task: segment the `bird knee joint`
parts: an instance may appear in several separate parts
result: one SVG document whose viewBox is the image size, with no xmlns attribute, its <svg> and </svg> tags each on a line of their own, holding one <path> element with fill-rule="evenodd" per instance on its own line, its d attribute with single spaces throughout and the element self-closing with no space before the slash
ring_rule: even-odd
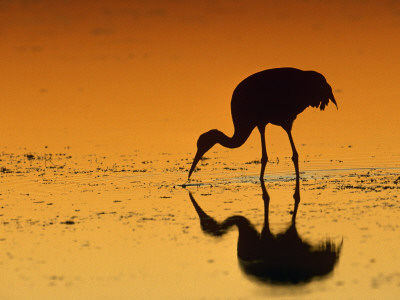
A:
<svg viewBox="0 0 400 300">
<path fill-rule="evenodd" d="M 268 157 L 262 157 L 261 159 L 261 163 L 264 164 L 266 164 L 268 161 Z"/>
</svg>

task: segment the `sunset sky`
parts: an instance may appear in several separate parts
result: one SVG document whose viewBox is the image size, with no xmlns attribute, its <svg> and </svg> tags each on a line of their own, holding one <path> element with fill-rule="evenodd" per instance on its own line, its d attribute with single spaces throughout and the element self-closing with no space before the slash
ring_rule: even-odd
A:
<svg viewBox="0 0 400 300">
<path fill-rule="evenodd" d="M 295 138 L 308 141 L 321 139 L 323 133 L 334 142 L 348 143 L 356 136 L 365 141 L 376 142 L 382 136 L 386 139 L 399 139 L 400 83 L 400 1 L 210 1 L 100 1 L 0 0 L 0 91 L 2 107 L 2 119 L 0 130 L 3 146 L 18 147 L 71 146 L 118 145 L 127 149 L 146 147 L 157 147 L 161 153 L 163 148 L 171 150 L 178 144 L 188 151 L 194 150 L 198 134 L 216 127 L 231 136 L 233 129 L 230 114 L 230 100 L 234 87 L 248 75 L 264 69 L 289 66 L 321 72 L 332 86 L 339 106 L 338 112 L 332 104 L 322 113 L 310 109 L 298 118 L 294 126 Z"/>
</svg>

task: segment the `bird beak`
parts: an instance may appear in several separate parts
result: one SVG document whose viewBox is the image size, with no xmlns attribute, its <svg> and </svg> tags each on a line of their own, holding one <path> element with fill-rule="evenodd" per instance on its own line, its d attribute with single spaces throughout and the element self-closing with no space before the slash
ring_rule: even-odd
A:
<svg viewBox="0 0 400 300">
<path fill-rule="evenodd" d="M 331 93 L 330 97 L 329 97 L 332 102 L 336 105 L 336 106 L 338 110 L 338 106 L 334 96 L 333 97 L 333 93 Z"/>
<path fill-rule="evenodd" d="M 189 172 L 188 179 L 189 180 L 191 175 L 193 172 L 197 164 L 200 160 L 204 153 L 202 153 L 198 150 L 193 161 L 191 168 Z"/>
</svg>

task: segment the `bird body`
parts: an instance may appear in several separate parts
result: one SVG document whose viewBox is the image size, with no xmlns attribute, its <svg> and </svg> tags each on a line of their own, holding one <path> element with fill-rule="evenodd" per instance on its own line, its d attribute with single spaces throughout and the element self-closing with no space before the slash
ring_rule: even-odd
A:
<svg viewBox="0 0 400 300">
<path fill-rule="evenodd" d="M 278 68 L 261 71 L 248 77 L 238 84 L 233 93 L 231 103 L 231 111 L 234 128 L 234 135 L 230 137 L 215 129 L 208 131 L 200 136 L 197 143 L 197 152 L 189 172 L 189 179 L 198 162 L 205 153 L 217 143 L 229 148 L 236 148 L 241 146 L 247 139 L 255 127 L 259 129 L 261 136 L 262 146 L 261 173 L 259 179 L 263 179 L 265 167 L 268 160 L 265 143 L 265 126 L 269 123 L 280 126 L 287 132 L 291 144 L 296 172 L 298 176 L 298 155 L 291 134 L 292 125 L 297 116 L 309 106 L 318 107 L 323 110 L 330 100 L 337 106 L 331 87 L 320 73 L 313 71 L 304 71 L 293 68 Z"/>
<path fill-rule="evenodd" d="M 291 124 L 296 118 L 298 114 L 305 110 L 309 106 L 317 107 L 320 103 L 322 110 L 328 102 L 329 97 L 332 92 L 324 77 L 319 73 L 312 71 L 304 71 L 293 68 L 279 68 L 266 70 L 253 74 L 242 81 L 235 89 L 232 96 L 231 109 L 233 121 L 235 125 L 244 126 L 252 126 L 254 127 L 271 123 L 280 126 L 286 126 Z M 325 90 L 317 88 L 322 85 Z"/>
</svg>

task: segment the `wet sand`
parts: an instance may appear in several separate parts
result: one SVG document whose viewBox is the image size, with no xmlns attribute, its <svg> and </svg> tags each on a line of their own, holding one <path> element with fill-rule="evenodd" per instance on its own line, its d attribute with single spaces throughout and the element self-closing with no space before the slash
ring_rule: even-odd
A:
<svg viewBox="0 0 400 300">
<path fill-rule="evenodd" d="M 1 231 L 0 235 L 1 299 L 247 299 L 271 297 L 290 299 L 395 299 L 400 295 L 399 212 L 400 167 L 398 156 L 393 155 L 382 160 L 378 157 L 363 164 L 338 157 L 331 161 L 328 154 L 319 159 L 316 154 L 301 160 L 301 199 L 296 218 L 296 229 L 301 239 L 310 245 L 317 246 L 328 240 L 341 247 L 336 264 L 328 274 L 295 283 L 274 281 L 258 278 L 243 271 L 237 254 L 238 230 L 234 225 L 221 236 L 207 234 L 200 226 L 200 220 L 189 194 L 203 211 L 217 222 L 222 222 L 232 216 L 245 217 L 259 233 L 264 225 L 264 209 L 263 192 L 258 179 L 259 164 L 256 157 L 228 157 L 228 152 L 218 151 L 210 154 L 199 166 L 201 170 L 194 173 L 192 181 L 184 188 L 193 153 L 178 156 L 168 153 L 145 154 L 139 151 L 128 154 L 89 154 L 75 153 L 67 149 L 63 152 L 42 151 L 32 152 L 25 150 L 2 152 L 0 180 L 2 187 L 0 198 Z M 277 235 L 285 231 L 291 223 L 294 206 L 293 194 L 295 183 L 290 157 L 271 159 L 264 181 L 269 195 L 269 222 L 271 233 Z"/>
</svg>

